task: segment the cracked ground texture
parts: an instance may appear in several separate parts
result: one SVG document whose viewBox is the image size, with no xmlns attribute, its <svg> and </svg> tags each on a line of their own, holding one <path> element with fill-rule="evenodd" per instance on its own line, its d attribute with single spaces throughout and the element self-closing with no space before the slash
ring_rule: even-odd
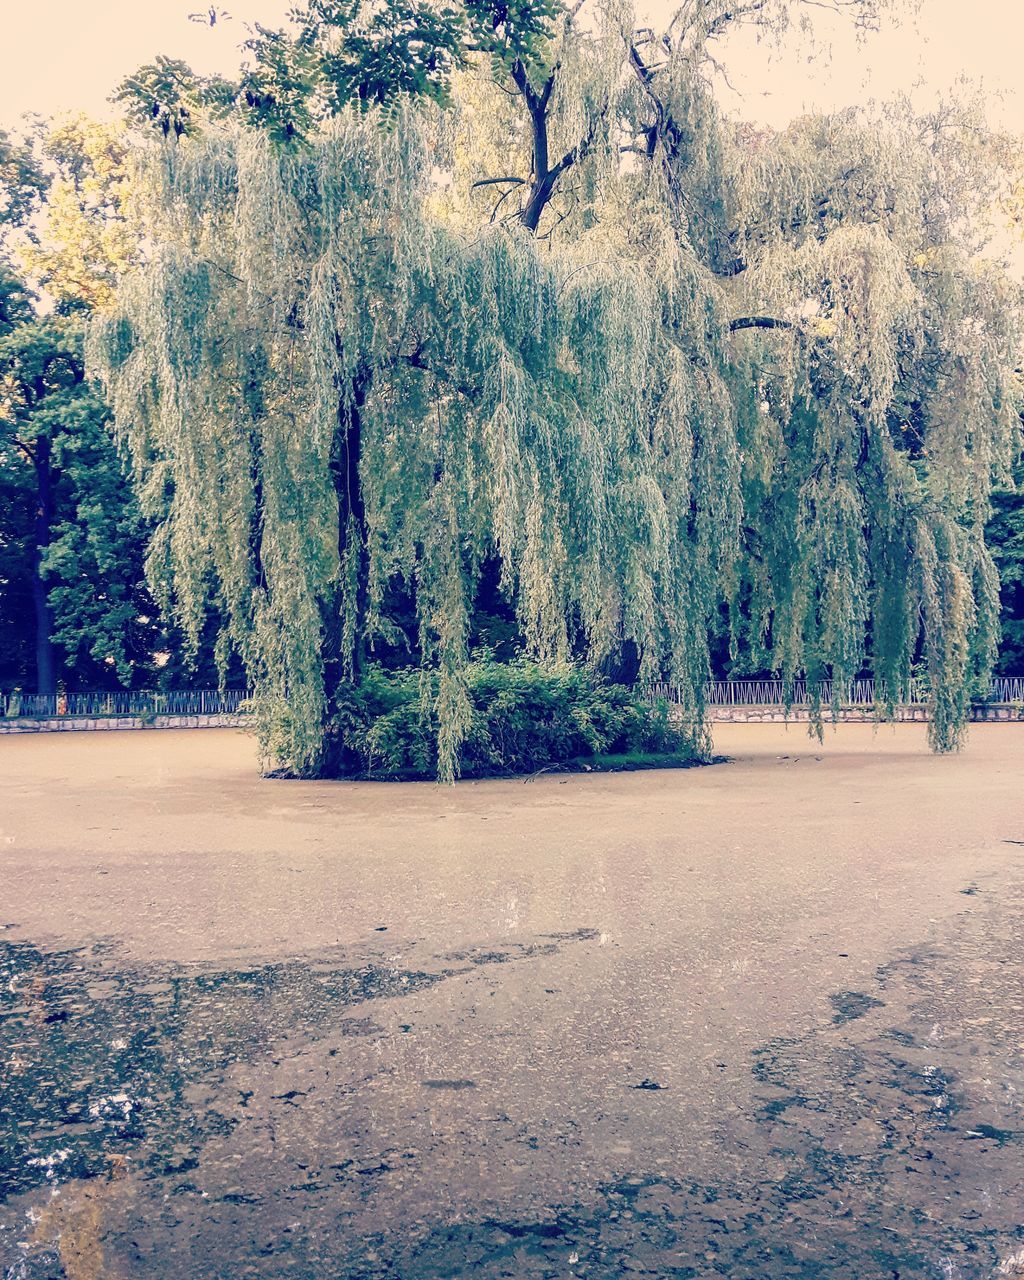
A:
<svg viewBox="0 0 1024 1280">
<path fill-rule="evenodd" d="M 230 731 L 40 735 L 6 738 L 0 793 L 0 1275 L 6 1280 L 237 1277 L 679 1277 L 987 1280 L 1024 1271 L 1024 725 L 975 726 L 963 755 L 930 757 L 921 726 L 840 726 L 819 746 L 800 727 L 720 725 L 715 744 L 732 762 L 695 770 L 434 786 L 259 781 L 250 739 Z"/>
</svg>

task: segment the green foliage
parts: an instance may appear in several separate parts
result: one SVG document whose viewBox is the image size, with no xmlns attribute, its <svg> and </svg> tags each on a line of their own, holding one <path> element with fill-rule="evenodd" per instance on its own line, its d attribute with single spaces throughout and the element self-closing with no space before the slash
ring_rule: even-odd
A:
<svg viewBox="0 0 1024 1280">
<path fill-rule="evenodd" d="M 579 658 L 596 671 L 635 650 L 640 679 L 667 678 L 680 686 L 686 719 L 701 724 L 710 641 L 725 607 L 756 663 L 787 676 L 851 678 L 867 663 L 890 692 L 923 657 L 934 694 L 933 745 L 957 745 L 969 690 L 994 661 L 997 577 L 983 538 L 991 481 L 1005 469 L 1017 432 L 1020 294 L 982 250 L 978 229 L 1000 186 L 1000 162 L 971 103 L 954 103 L 921 120 L 904 104 L 800 120 L 781 133 L 755 132 L 724 119 L 706 82 L 705 44 L 737 17 L 734 6 L 685 5 L 667 33 L 635 32 L 629 11 L 609 4 L 583 29 L 568 8 L 466 10 L 459 56 L 426 72 L 411 48 L 400 55 L 406 80 L 370 57 L 376 13 L 337 5 L 310 8 L 310 34 L 276 33 L 252 53 L 269 78 L 224 126 L 143 151 L 143 193 L 153 254 L 92 329 L 91 355 L 138 473 L 145 516 L 159 528 L 153 550 L 188 635 L 200 633 L 211 592 L 224 604 L 228 638 L 255 683 L 263 746 L 293 773 L 345 772 L 352 743 L 335 731 L 373 651 L 413 624 L 440 776 L 454 774 L 476 715 L 465 673 L 483 566 L 495 563 L 527 652 L 541 664 Z M 773 0 L 739 10 L 777 30 L 802 6 Z M 358 73 L 372 65 L 376 88 L 360 98 Z"/>
<path fill-rule="evenodd" d="M 454 775 L 468 778 L 530 773 L 549 766 L 608 756 L 640 758 L 653 755 L 676 763 L 698 759 L 690 734 L 670 719 L 667 704 L 650 706 L 625 687 L 604 683 L 577 666 L 542 667 L 523 658 L 500 664 L 483 656 L 466 665 L 464 676 L 470 723 L 460 746 Z M 375 666 L 351 689 L 329 728 L 358 758 L 362 772 L 375 777 L 436 777 L 439 772 L 437 706 L 439 690 L 437 674 L 410 669 L 389 672 Z"/>
<path fill-rule="evenodd" d="M 1024 494 L 1019 489 L 998 491 L 993 498 L 993 514 L 987 530 L 987 537 L 1000 578 L 1001 588 L 1001 639 L 998 667 L 1000 674 L 1013 675 L 1024 674 Z"/>
<path fill-rule="evenodd" d="M 503 0 L 463 0 L 469 48 L 473 51 L 485 54 L 505 68 L 519 62 L 529 73 L 543 66 L 550 52 L 552 39 L 559 22 L 565 15 L 565 9 L 555 0 L 519 0 L 510 4 Z"/>
<path fill-rule="evenodd" d="M 145 585 L 144 569 L 148 532 L 110 429 L 110 415 L 94 384 L 85 379 L 82 312 L 111 299 L 114 283 L 139 253 L 139 231 L 128 220 L 129 180 L 124 130 L 73 116 L 38 131 L 12 173 L 0 167 L 0 209 L 35 213 L 30 234 L 8 235 L 22 272 L 0 255 L 0 683 L 49 692 L 58 678 L 78 688 L 150 685 L 158 678 L 189 679 L 180 637 L 170 633 Z M 196 648 L 210 681 L 212 639 Z M 160 668 L 154 655 L 176 650 L 173 661 Z M 37 290 L 53 308 L 47 313 L 40 304 Z"/>
<path fill-rule="evenodd" d="M 47 178 L 30 140 L 17 140 L 0 128 L 0 233 L 6 228 L 22 226 L 26 223 L 37 208 L 47 186 Z"/>
<path fill-rule="evenodd" d="M 146 532 L 137 503 L 110 434 L 107 409 L 87 387 L 74 403 L 63 406 L 59 432 L 55 433 L 54 463 L 60 474 L 59 503 L 49 545 L 41 563 L 54 620 L 53 640 L 63 652 L 63 663 L 79 685 L 107 684 L 113 674 L 125 688 L 151 680 L 154 653 L 166 644 L 157 609 L 145 588 L 144 567 Z"/>
<path fill-rule="evenodd" d="M 34 661 L 32 647 L 35 628 L 30 586 L 34 569 L 32 529 L 36 495 L 33 473 L 20 459 L 0 453 L 0 686 L 23 685 L 26 674 L 32 671 Z"/>
<path fill-rule="evenodd" d="M 38 573 L 48 602 L 50 642 L 56 648 L 58 675 L 76 688 L 151 687 L 156 679 L 193 680 L 183 639 L 168 628 L 144 581 L 148 531 L 111 433 L 108 409 L 83 376 L 82 323 L 78 318 L 53 316 L 25 321 L 0 337 L 0 684 L 30 687 L 34 682 L 32 646 L 37 624 L 32 607 L 33 582 Z M 217 637 L 203 636 L 192 655 L 204 663 L 204 680 L 214 684 L 218 677 L 209 653 Z M 35 515 L 44 500 L 49 512 L 44 545 L 36 547 Z M 156 665 L 155 654 L 172 652 L 175 658 L 166 671 Z M 210 615 L 216 617 L 216 601 L 210 601 Z"/>
<path fill-rule="evenodd" d="M 151 129 L 165 137 L 184 137 L 196 132 L 204 120 L 222 118 L 230 112 L 238 87 L 218 77 L 200 77 L 183 61 L 159 55 L 153 63 L 144 65 L 119 85 L 111 99 L 121 106 L 127 120 L 138 128 Z"/>
<path fill-rule="evenodd" d="M 453 78 L 475 54 L 485 54 L 506 69 L 516 63 L 528 70 L 544 63 L 561 9 L 555 0 L 524 0 L 512 5 L 492 0 L 473 0 L 460 4 L 435 4 L 417 0 L 313 0 L 291 12 L 289 28 L 276 30 L 257 23 L 243 47 L 248 56 L 238 83 L 198 76 L 184 63 L 161 56 L 121 83 L 114 96 L 134 125 L 173 138 L 185 137 L 232 113 L 280 143 L 311 139 L 319 126 L 349 108 L 379 108 L 386 123 L 395 121 L 403 103 L 413 98 L 450 106 Z"/>
<path fill-rule="evenodd" d="M 396 0 L 378 6 L 359 0 L 317 0 L 294 12 L 291 33 L 259 31 L 246 47 L 255 57 L 248 75 L 256 95 L 272 95 L 282 119 L 303 120 L 304 132 L 313 117 L 312 109 L 303 110 L 298 95 L 317 100 L 316 112 L 324 119 L 354 103 L 383 105 L 394 98 L 414 94 L 446 102 L 452 70 L 461 62 L 464 25 L 456 8 Z"/>
<path fill-rule="evenodd" d="M 24 514 L 10 530 L 9 564 L 2 585 L 26 641 L 36 631 L 29 604 L 33 574 L 42 574 L 51 612 L 50 640 L 60 647 L 64 671 L 84 684 L 103 686 L 115 676 L 128 686 L 138 665 L 148 666 L 156 637 L 155 610 L 141 586 L 145 535 L 135 501 L 109 431 L 107 410 L 84 379 L 81 322 L 55 317 L 22 322 L 0 339 L 0 503 Z M 31 495 L 32 510 L 43 502 L 48 509 L 47 542 L 33 555 L 34 528 L 22 495 Z M 23 682 L 30 665 L 26 651 L 9 651 L 5 680 Z M 150 625 L 137 621 L 149 611 Z"/>
<path fill-rule="evenodd" d="M 15 327 L 33 317 L 33 306 L 34 294 L 0 254 L 0 337 L 6 336 Z"/>
</svg>

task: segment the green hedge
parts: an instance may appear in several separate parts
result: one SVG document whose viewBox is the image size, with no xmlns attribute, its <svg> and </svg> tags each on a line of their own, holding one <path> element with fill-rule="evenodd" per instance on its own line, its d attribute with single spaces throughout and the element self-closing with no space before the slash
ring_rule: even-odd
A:
<svg viewBox="0 0 1024 1280">
<path fill-rule="evenodd" d="M 670 720 L 667 703 L 651 705 L 623 686 L 608 684 L 577 666 L 542 667 L 521 658 L 504 664 L 485 659 L 471 663 L 465 672 L 466 688 L 472 708 L 469 731 L 461 746 L 457 773 L 466 778 L 526 774 L 551 766 L 606 762 L 612 767 L 695 763 L 699 757 L 685 728 Z M 380 778 L 435 778 L 438 772 L 435 706 L 438 691 L 436 674 L 412 669 L 389 671 L 374 667 L 338 708 L 331 731 L 360 759 L 365 776 Z"/>
</svg>

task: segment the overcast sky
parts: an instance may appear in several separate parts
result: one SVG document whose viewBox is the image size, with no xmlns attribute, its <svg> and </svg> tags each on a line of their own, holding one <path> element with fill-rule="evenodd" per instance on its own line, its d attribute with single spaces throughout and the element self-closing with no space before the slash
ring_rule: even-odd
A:
<svg viewBox="0 0 1024 1280">
<path fill-rule="evenodd" d="M 1024 39 L 1024 5 L 1018 0 L 922 0 L 915 23 L 887 29 L 859 48 L 844 25 L 815 9 L 832 55 L 808 61 L 806 49 L 772 53 L 767 47 L 733 41 L 726 54 L 730 77 L 742 96 L 723 91 L 723 103 L 737 113 L 771 124 L 782 124 L 806 108 L 830 108 L 890 94 L 919 82 L 922 100 L 963 77 L 982 83 L 991 101 L 995 122 L 1024 134 L 1024 98 L 1019 87 Z M 0 125 L 12 125 L 25 110 L 47 115 L 71 108 L 106 114 L 106 97 L 119 79 L 160 52 L 187 60 L 199 71 L 231 71 L 239 64 L 238 45 L 245 36 L 244 21 L 255 19 L 278 26 L 293 0 L 223 0 L 233 17 L 214 26 L 189 21 L 188 12 L 201 6 L 188 0 L 0 0 Z M 643 0 L 648 14 L 671 12 L 665 0 Z"/>
</svg>

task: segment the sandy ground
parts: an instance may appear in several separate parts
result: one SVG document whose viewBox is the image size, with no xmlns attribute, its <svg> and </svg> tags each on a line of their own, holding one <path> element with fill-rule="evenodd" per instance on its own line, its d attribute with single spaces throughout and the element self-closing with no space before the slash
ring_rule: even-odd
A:
<svg viewBox="0 0 1024 1280">
<path fill-rule="evenodd" d="M 719 725 L 715 746 L 733 762 L 704 769 L 463 784 L 455 786 L 260 781 L 251 740 L 234 731 L 24 735 L 0 741 L 0 1090 L 0 1274 L 12 1280 L 222 1276 L 615 1276 L 987 1277 L 1024 1245 L 1024 790 L 1024 725 L 976 725 L 963 755 L 931 757 L 920 726 L 842 725 L 817 745 L 801 726 Z"/>
</svg>

